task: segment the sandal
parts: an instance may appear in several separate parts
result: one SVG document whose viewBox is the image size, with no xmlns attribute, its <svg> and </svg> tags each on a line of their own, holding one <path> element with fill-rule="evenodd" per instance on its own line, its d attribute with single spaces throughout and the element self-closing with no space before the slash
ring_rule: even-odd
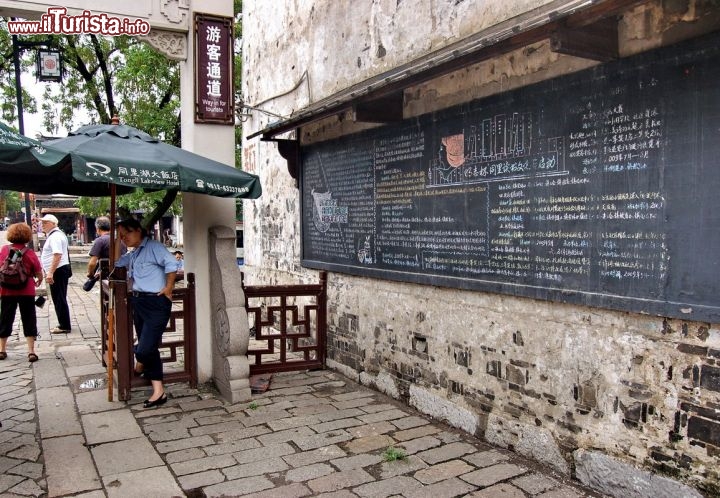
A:
<svg viewBox="0 0 720 498">
<path fill-rule="evenodd" d="M 0 360 L 5 360 L 7 357 L 7 353 L 3 351 L 4 352 L 0 352 Z"/>
<path fill-rule="evenodd" d="M 35 353 L 29 353 L 28 356 L 28 361 L 32 363 L 38 361 L 39 358 L 38 357 Z"/>
</svg>

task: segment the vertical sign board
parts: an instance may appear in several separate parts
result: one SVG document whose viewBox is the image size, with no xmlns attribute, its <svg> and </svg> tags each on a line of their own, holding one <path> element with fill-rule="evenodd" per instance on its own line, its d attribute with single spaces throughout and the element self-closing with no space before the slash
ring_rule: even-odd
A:
<svg viewBox="0 0 720 498">
<path fill-rule="evenodd" d="M 194 19 L 195 77 L 195 122 L 200 123 L 234 124 L 233 57 L 233 18 L 196 13 Z"/>
<path fill-rule="evenodd" d="M 717 323 L 720 319 L 720 104 L 720 35 L 716 34 L 660 49 L 390 125 L 302 148 L 302 263 L 308 267 L 372 277 L 501 293 Z"/>
</svg>

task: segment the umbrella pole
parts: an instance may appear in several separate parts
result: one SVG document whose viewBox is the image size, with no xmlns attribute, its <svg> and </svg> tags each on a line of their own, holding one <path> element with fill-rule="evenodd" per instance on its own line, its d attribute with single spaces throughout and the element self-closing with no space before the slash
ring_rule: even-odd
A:
<svg viewBox="0 0 720 498">
<path fill-rule="evenodd" d="M 108 380 L 108 401 L 113 402 L 113 395 L 114 353 L 114 290 L 113 284 L 109 284 L 108 310 L 107 315 L 107 358 Z"/>
<path fill-rule="evenodd" d="M 108 401 L 113 402 L 113 397 L 114 351 L 114 326 L 115 322 L 114 309 L 114 283 L 110 279 L 108 283 L 109 289 L 107 319 L 107 345 L 108 393 Z M 109 266 L 110 271 L 114 270 L 115 254 L 115 227 L 116 205 L 116 188 L 113 183 L 111 186 L 111 214 Z"/>
</svg>

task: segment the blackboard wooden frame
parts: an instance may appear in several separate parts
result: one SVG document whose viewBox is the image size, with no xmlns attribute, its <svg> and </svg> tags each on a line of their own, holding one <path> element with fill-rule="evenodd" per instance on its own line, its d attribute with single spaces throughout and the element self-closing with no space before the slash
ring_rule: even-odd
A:
<svg viewBox="0 0 720 498">
<path fill-rule="evenodd" d="M 302 148 L 300 169 L 302 266 L 368 277 L 489 292 L 714 323 L 720 321 L 720 211 L 715 197 L 720 190 L 720 56 L 720 36 L 716 33 L 408 120 Z"/>
</svg>

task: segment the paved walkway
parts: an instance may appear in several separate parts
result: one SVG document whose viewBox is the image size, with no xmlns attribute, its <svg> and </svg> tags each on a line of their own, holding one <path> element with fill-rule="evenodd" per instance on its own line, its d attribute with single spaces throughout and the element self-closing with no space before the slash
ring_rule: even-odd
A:
<svg viewBox="0 0 720 498">
<path fill-rule="evenodd" d="M 86 294 L 81 288 L 82 279 L 75 275 L 69 290 L 74 331 L 67 336 L 51 336 L 46 332 L 55 325 L 51 302 L 38 312 L 41 335 L 36 347 L 41 361 L 31 364 L 27 362 L 25 340 L 14 333 L 8 344 L 9 357 L 0 363 L 0 493 L 4 497 L 22 496 L 139 497 L 204 497 L 239 496 L 295 498 L 304 496 L 349 497 L 408 497 L 569 498 L 597 496 L 510 452 L 492 448 L 474 438 L 429 419 L 379 393 L 367 389 L 332 371 L 275 375 L 268 391 L 249 402 L 232 405 L 222 401 L 212 388 L 190 389 L 184 384 L 168 385 L 169 403 L 157 409 L 143 410 L 141 403 L 148 393 L 136 391 L 131 402 L 108 402 L 100 356 L 98 288 Z M 402 451 L 406 457 L 392 461 L 390 447 Z"/>
</svg>

